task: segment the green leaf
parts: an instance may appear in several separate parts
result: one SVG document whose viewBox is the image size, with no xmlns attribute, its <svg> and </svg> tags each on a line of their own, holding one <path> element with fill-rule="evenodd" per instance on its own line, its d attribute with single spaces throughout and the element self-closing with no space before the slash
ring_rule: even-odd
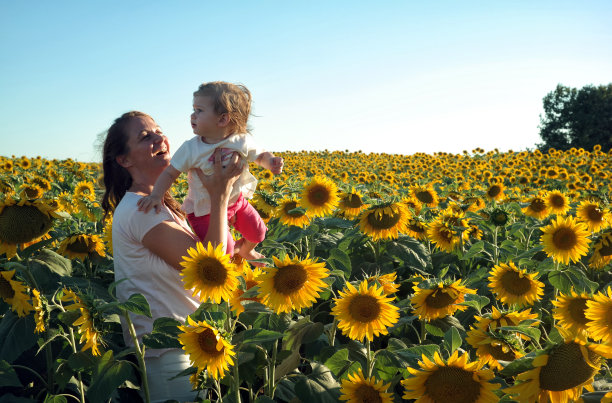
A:
<svg viewBox="0 0 612 403">
<path fill-rule="evenodd" d="M 512 377 L 520 373 L 533 369 L 533 364 L 534 357 L 527 357 L 527 356 L 515 360 L 511 362 L 503 369 L 498 373 L 504 377 Z"/>
<path fill-rule="evenodd" d="M 440 337 L 444 337 L 444 333 L 440 328 L 429 323 L 426 323 L 425 326 L 426 331 L 432 335 Z"/>
<path fill-rule="evenodd" d="M 97 364 L 97 359 L 88 352 L 78 352 L 70 355 L 67 361 L 71 369 L 75 371 L 82 371 L 86 369 L 91 368 Z"/>
<path fill-rule="evenodd" d="M 38 401 L 39 400 L 20 397 L 16 396 L 10 393 L 9 393 L 1 395 L 0 398 L 0 403 L 37 403 Z"/>
<path fill-rule="evenodd" d="M 254 402 L 257 403 L 275 403 L 276 401 L 267 396 L 263 395 L 261 395 L 257 397 Z"/>
<path fill-rule="evenodd" d="M 462 344 L 462 339 L 460 335 L 458 330 L 454 327 L 452 327 L 445 333 L 443 345 L 450 353 L 452 353 L 459 348 Z"/>
<path fill-rule="evenodd" d="M 333 269 L 337 269 L 341 270 L 344 274 L 347 279 L 350 276 L 352 269 L 350 257 L 347 253 L 340 249 L 336 248 L 331 250 L 327 262 L 331 265 Z"/>
<path fill-rule="evenodd" d="M 294 390 L 296 395 L 301 401 L 311 403 L 338 403 L 340 395 L 340 386 L 333 376 L 329 368 L 317 363 L 311 362 L 312 372 L 306 376 L 301 377 L 295 384 Z"/>
<path fill-rule="evenodd" d="M 258 344 L 268 342 L 270 342 L 281 338 L 285 335 L 282 333 L 268 330 L 264 329 L 249 329 L 236 334 L 232 342 L 235 344 L 242 342 L 244 344 Z"/>
<path fill-rule="evenodd" d="M 469 260 L 473 258 L 479 254 L 485 249 L 484 247 L 484 243 L 483 241 L 479 241 L 475 243 L 474 243 L 467 252 L 463 255 L 462 260 Z"/>
<path fill-rule="evenodd" d="M 572 282 L 567 272 L 557 270 L 553 270 L 548 273 L 548 280 L 550 284 L 561 292 L 568 295 L 572 287 Z"/>
<path fill-rule="evenodd" d="M 466 294 L 464 302 L 458 305 L 463 305 L 471 307 L 475 309 L 479 312 L 486 306 L 490 303 L 490 298 L 476 294 Z"/>
<path fill-rule="evenodd" d="M 16 373 L 11 365 L 6 361 L 0 359 L 0 387 L 21 387 L 22 385 Z"/>
<path fill-rule="evenodd" d="M 402 350 L 402 353 L 405 353 L 415 355 L 420 359 L 424 355 L 429 358 L 433 358 L 435 352 L 439 352 L 439 346 L 435 344 L 422 345 L 411 347 L 405 350 Z"/>
<path fill-rule="evenodd" d="M 127 301 L 120 303 L 118 306 L 130 312 L 134 313 L 138 315 L 143 315 L 152 318 L 152 317 L 149 305 L 145 297 L 141 293 L 131 294 Z"/>
<path fill-rule="evenodd" d="M 5 360 L 10 364 L 25 351 L 35 346 L 39 337 L 35 332 L 35 323 L 32 315 L 25 316 L 20 318 L 11 311 L 7 311 L 0 322 L 0 353 L 0 360 Z"/>
<path fill-rule="evenodd" d="M 143 342 L 146 347 L 154 349 L 169 348 L 181 348 L 182 346 L 178 340 L 178 336 L 181 332 L 178 326 L 182 325 L 181 321 L 171 318 L 164 317 L 154 320 L 152 332 L 143 336 Z"/>
<path fill-rule="evenodd" d="M 337 350 L 330 358 L 325 361 L 324 365 L 330 369 L 335 376 L 339 379 L 346 378 L 350 374 L 357 371 L 360 367 L 360 363 L 349 360 L 349 352 L 347 348 L 342 348 L 344 349 Z"/>
<path fill-rule="evenodd" d="M 535 327 L 525 326 L 502 326 L 495 329 L 499 330 L 513 332 L 517 332 L 521 334 L 525 335 L 529 337 L 533 340 L 539 341 L 541 335 L 541 331 Z"/>
<path fill-rule="evenodd" d="M 67 400 L 65 396 L 59 395 L 49 395 L 47 394 L 45 398 L 43 403 L 67 403 Z"/>
<path fill-rule="evenodd" d="M 126 380 L 132 375 L 133 368 L 128 361 L 116 361 L 113 357 L 112 351 L 107 351 L 100 359 L 89 387 L 87 390 L 86 396 L 91 403 L 101 403 L 107 401 L 114 391 Z"/>
<path fill-rule="evenodd" d="M 63 277 L 70 276 L 72 275 L 72 261 L 48 249 L 41 249 L 34 257 L 30 259 L 30 264 L 33 263 L 41 265 L 45 267 L 49 270 Z"/>
</svg>

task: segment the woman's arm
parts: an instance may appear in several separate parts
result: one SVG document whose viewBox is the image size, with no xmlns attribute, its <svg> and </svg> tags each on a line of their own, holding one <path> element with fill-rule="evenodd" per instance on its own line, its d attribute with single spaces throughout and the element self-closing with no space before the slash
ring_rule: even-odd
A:
<svg viewBox="0 0 612 403">
<path fill-rule="evenodd" d="M 227 217 L 227 210 L 232 187 L 243 169 L 243 165 L 239 160 L 239 155 L 235 153 L 225 167 L 221 165 L 221 153 L 216 150 L 213 166 L 215 171 L 209 176 L 204 175 L 199 169 L 195 171 L 209 192 L 211 200 L 210 222 L 208 231 L 205 237 L 201 242 L 206 245 L 210 242 L 215 246 L 227 239 L 228 226 Z M 143 238 L 142 242 L 145 247 L 178 270 L 182 270 L 180 263 L 187 254 L 187 249 L 195 246 L 198 240 L 196 236 L 187 231 L 176 222 L 164 221 L 151 229 Z"/>
</svg>

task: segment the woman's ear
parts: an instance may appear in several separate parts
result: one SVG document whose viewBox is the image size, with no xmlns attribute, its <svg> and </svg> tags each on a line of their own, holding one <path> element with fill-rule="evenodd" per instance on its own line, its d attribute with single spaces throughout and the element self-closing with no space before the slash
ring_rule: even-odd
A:
<svg viewBox="0 0 612 403">
<path fill-rule="evenodd" d="M 127 156 L 123 155 L 121 155 L 116 157 L 116 162 L 121 166 L 124 168 L 127 168 L 131 166 L 132 164 L 129 160 Z"/>
</svg>

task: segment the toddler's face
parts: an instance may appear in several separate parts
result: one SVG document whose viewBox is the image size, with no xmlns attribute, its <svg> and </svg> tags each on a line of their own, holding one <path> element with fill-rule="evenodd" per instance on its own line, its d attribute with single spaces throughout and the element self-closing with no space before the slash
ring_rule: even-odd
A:
<svg viewBox="0 0 612 403">
<path fill-rule="evenodd" d="M 215 143 L 225 138 L 225 130 L 220 124 L 223 118 L 223 114 L 218 116 L 215 112 L 212 98 L 207 96 L 195 96 L 193 102 L 193 112 L 191 115 L 191 124 L 194 134 L 201 136 L 206 143 Z"/>
</svg>

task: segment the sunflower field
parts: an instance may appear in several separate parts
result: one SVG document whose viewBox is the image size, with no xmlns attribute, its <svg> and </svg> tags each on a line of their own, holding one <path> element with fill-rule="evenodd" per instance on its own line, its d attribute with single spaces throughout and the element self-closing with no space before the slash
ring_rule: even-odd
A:
<svg viewBox="0 0 612 403">
<path fill-rule="evenodd" d="M 121 325 L 135 315 L 151 315 L 147 300 L 139 293 L 122 302 L 115 297 L 112 248 L 112 217 L 104 219 L 99 203 L 102 193 L 100 164 L 26 157 L 0 157 L 0 402 L 149 402 L 143 355 L 150 349 L 182 348 L 193 366 L 184 373 L 202 401 L 245 402 L 500 402 L 612 402 L 612 214 L 610 210 L 612 157 L 597 146 L 592 150 L 499 152 L 476 149 L 469 152 L 402 155 L 349 152 L 284 152 L 285 171 L 276 177 L 254 165 L 250 170 L 260 181 L 252 203 L 268 225 L 267 237 L 256 249 L 267 257 L 250 263 L 231 258 L 212 246 L 199 244 L 187 252 L 182 263 L 184 286 L 201 299 L 201 306 L 183 323 L 171 318 L 156 318 L 153 331 L 132 347 L 125 345 Z M 186 195 L 187 183 L 183 176 L 172 189 L 179 202 Z"/>
</svg>

